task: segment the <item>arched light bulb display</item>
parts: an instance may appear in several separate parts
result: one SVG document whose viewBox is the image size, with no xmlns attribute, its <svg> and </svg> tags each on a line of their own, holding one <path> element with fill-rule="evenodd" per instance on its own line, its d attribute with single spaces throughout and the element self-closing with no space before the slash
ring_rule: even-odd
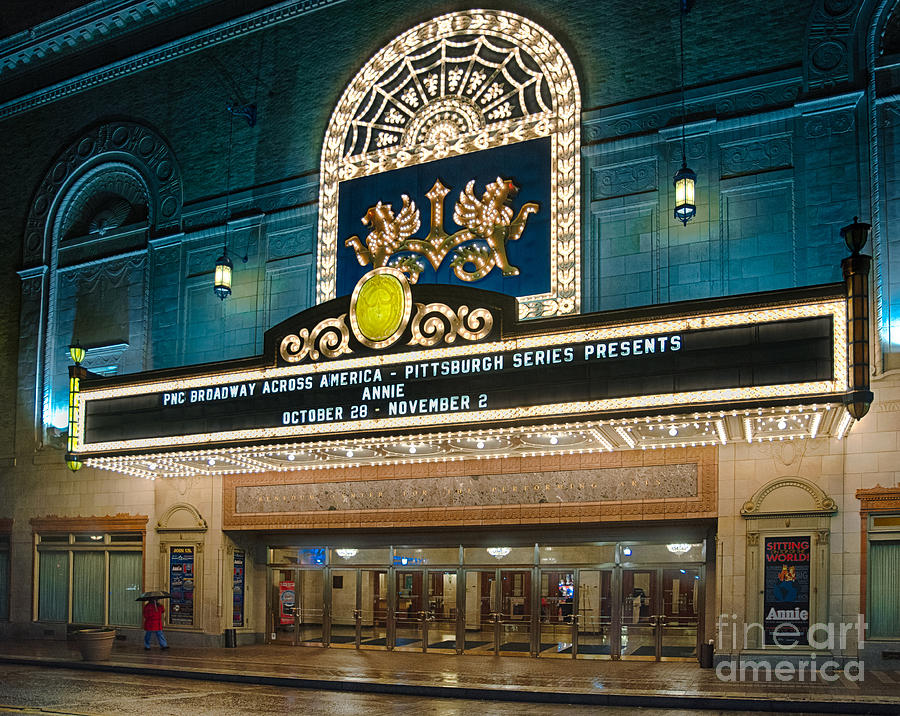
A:
<svg viewBox="0 0 900 716">
<path fill-rule="evenodd" d="M 355 548 L 339 548 L 335 550 L 337 555 L 343 559 L 349 559 L 356 556 L 359 550 Z"/>
<path fill-rule="evenodd" d="M 487 553 L 491 556 L 499 560 L 509 555 L 511 551 L 511 547 L 498 546 L 490 547 L 486 549 Z"/>
</svg>

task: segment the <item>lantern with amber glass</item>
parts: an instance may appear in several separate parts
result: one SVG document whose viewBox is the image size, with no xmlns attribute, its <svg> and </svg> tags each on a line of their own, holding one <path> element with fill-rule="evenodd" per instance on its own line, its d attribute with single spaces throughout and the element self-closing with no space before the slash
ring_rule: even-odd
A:
<svg viewBox="0 0 900 716">
<path fill-rule="evenodd" d="M 696 174 L 688 167 L 683 159 L 682 167 L 674 174 L 675 200 L 674 217 L 679 220 L 685 225 L 693 218 L 696 213 L 695 192 L 695 186 Z"/>
<path fill-rule="evenodd" d="M 222 301 L 232 293 L 232 278 L 233 264 L 227 254 L 227 247 L 223 249 L 223 253 L 216 261 L 214 279 L 214 292 Z"/>
</svg>

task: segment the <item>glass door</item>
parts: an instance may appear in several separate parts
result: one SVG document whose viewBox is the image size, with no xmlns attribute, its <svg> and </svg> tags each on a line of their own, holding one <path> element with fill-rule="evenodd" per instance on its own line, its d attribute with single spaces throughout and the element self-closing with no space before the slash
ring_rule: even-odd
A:
<svg viewBox="0 0 900 716">
<path fill-rule="evenodd" d="M 613 569 L 580 569 L 577 574 L 577 583 L 575 593 L 577 608 L 575 617 L 576 627 L 576 635 L 574 651 L 578 658 L 611 658 L 612 644 L 612 597 Z"/>
<path fill-rule="evenodd" d="M 387 570 L 371 569 L 360 569 L 358 575 L 359 582 L 358 601 L 360 631 L 359 644 L 360 648 L 367 648 L 386 649 L 388 644 L 388 625 L 389 607 L 388 574 Z"/>
<path fill-rule="evenodd" d="M 294 611 L 296 619 L 297 643 L 303 645 L 323 645 L 326 625 L 326 617 L 324 587 L 324 569 L 300 569 L 295 579 L 297 585 L 296 600 Z"/>
<path fill-rule="evenodd" d="M 563 656 L 571 658 L 575 639 L 576 613 L 574 609 L 575 599 L 575 570 L 570 568 L 558 568 L 551 570 L 541 570 L 540 575 L 539 597 L 540 609 L 540 633 L 539 656 Z"/>
<path fill-rule="evenodd" d="M 657 660 L 657 631 L 659 623 L 659 576 L 657 567 L 647 569 L 622 569 L 621 619 L 621 633 L 620 654 L 622 659 Z"/>
<path fill-rule="evenodd" d="M 499 591 L 496 568 L 487 570 L 465 570 L 464 575 L 464 635 L 463 650 L 467 653 L 495 653 L 497 648 L 497 638 Z"/>
<path fill-rule="evenodd" d="M 457 649 L 458 619 L 457 598 L 457 585 L 458 575 L 457 570 L 444 569 L 446 570 L 430 570 L 426 572 L 426 593 L 425 618 L 423 626 L 423 641 L 429 651 L 455 653 Z"/>
<path fill-rule="evenodd" d="M 532 572 L 528 570 L 499 570 L 499 594 L 500 600 L 497 618 L 497 650 L 504 655 L 522 655 L 527 656 L 532 654 L 531 640 L 533 607 L 532 602 Z"/>
<path fill-rule="evenodd" d="M 658 652 L 661 660 L 697 660 L 698 630 L 700 609 L 701 575 L 698 567 L 685 567 L 683 568 L 662 568 L 662 607 L 659 618 L 660 642 Z"/>
<path fill-rule="evenodd" d="M 423 595 L 424 573 L 419 570 L 398 569 L 394 574 L 395 579 L 394 642 L 394 648 L 400 650 L 422 650 L 424 645 L 424 634 L 425 615 Z"/>
<path fill-rule="evenodd" d="M 296 626 L 295 611 L 297 603 L 297 594 L 298 570 L 283 568 L 274 568 L 270 570 L 269 587 L 269 643 L 288 645 L 294 645 L 296 641 L 297 630 Z"/>
<path fill-rule="evenodd" d="M 331 569 L 331 599 L 330 610 L 331 616 L 329 642 L 331 646 L 358 648 L 361 634 L 360 586 L 359 571 L 355 569 Z"/>
</svg>

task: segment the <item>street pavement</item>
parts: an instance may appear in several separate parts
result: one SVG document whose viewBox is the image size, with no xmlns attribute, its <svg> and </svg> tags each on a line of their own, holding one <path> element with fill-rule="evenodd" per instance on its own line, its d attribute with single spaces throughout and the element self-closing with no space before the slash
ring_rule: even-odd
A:
<svg viewBox="0 0 900 716">
<path fill-rule="evenodd" d="M 700 669 L 695 662 L 632 662 L 431 654 L 309 647 L 245 646 L 234 648 L 190 648 L 173 645 L 168 651 L 144 650 L 140 642 L 117 641 L 109 660 L 85 663 L 72 642 L 45 640 L 0 641 L 0 667 L 15 665 L 150 677 L 160 677 L 209 682 L 312 690 L 329 693 L 328 699 L 357 699 L 364 694 L 423 699 L 462 699 L 509 703 L 518 710 L 495 713 L 554 713 L 528 710 L 524 704 L 576 704 L 624 708 L 677 709 L 679 713 L 697 709 L 762 711 L 792 713 L 861 713 L 900 714 L 900 671 L 865 671 L 863 681 L 848 680 L 841 672 L 836 682 L 733 682 L 721 680 L 714 669 Z"/>
</svg>

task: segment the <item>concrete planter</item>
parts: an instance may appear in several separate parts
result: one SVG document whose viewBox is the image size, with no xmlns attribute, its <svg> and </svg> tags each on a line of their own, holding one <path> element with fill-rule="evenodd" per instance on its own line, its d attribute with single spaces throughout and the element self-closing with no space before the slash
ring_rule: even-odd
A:
<svg viewBox="0 0 900 716">
<path fill-rule="evenodd" d="M 97 628 L 79 630 L 75 632 L 75 640 L 84 661 L 96 661 L 105 660 L 110 657 L 116 633 L 115 629 Z"/>
</svg>

